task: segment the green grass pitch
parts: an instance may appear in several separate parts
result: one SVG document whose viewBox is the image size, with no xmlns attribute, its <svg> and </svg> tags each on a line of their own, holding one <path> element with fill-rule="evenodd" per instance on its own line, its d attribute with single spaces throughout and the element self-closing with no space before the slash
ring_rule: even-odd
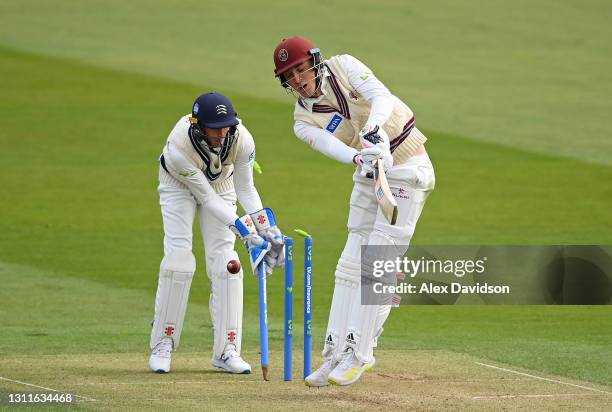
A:
<svg viewBox="0 0 612 412">
<path fill-rule="evenodd" d="M 300 386 L 296 360 L 296 383 L 263 387 L 257 374 L 238 378 L 210 372 L 211 326 L 207 311 L 208 288 L 200 238 L 194 244 L 198 267 L 172 381 L 188 382 L 174 387 L 147 371 L 148 340 L 163 237 L 157 192 L 157 157 L 172 126 L 202 91 L 217 90 L 227 93 L 254 136 L 263 173 L 254 177 L 265 204 L 272 206 L 285 233 L 299 227 L 314 235 L 314 296 L 315 352 L 319 352 L 330 303 L 334 268 L 345 241 L 351 168 L 322 157 L 297 140 L 292 134 L 292 102 L 272 76 L 271 50 L 283 36 L 301 33 L 318 42 L 326 56 L 347 52 L 364 60 L 391 89 L 414 109 L 436 171 L 437 185 L 426 206 L 413 241 L 419 244 L 612 244 L 612 180 L 610 104 L 612 89 L 609 18 L 612 8 L 606 2 L 435 2 L 302 2 L 264 5 L 240 0 L 228 5 L 197 2 L 57 2 L 9 1 L 0 4 L 0 156 L 3 177 L 0 204 L 0 317 L 4 331 L 0 340 L 0 392 L 36 390 L 1 378 L 72 391 L 97 401 L 79 403 L 78 409 L 144 409 L 154 407 L 233 407 L 223 398 L 209 393 L 234 382 L 244 395 L 232 405 L 240 410 L 256 399 L 259 408 L 308 407 L 375 409 L 406 406 L 415 409 L 608 409 L 612 390 L 612 312 L 609 306 L 404 306 L 392 312 L 379 347 L 379 362 L 366 385 L 315 393 Z M 273 379 L 281 381 L 282 319 L 282 274 L 277 272 L 269 281 L 270 339 Z M 258 369 L 257 280 L 248 274 L 245 278 L 245 348 L 247 360 Z M 577 385 L 568 386 L 479 367 L 476 361 Z M 296 322 L 295 348 L 300 348 L 301 322 Z M 299 319 L 300 294 L 296 292 L 295 317 Z M 301 256 L 301 240 L 296 236 L 296 256 Z"/>
</svg>

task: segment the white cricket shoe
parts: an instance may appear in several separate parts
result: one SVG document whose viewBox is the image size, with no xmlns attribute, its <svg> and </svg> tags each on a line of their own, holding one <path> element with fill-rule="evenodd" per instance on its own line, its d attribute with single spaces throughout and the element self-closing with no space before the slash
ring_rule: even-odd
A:
<svg viewBox="0 0 612 412">
<path fill-rule="evenodd" d="M 347 348 L 342 355 L 342 359 L 333 371 L 329 375 L 328 380 L 330 384 L 344 386 L 349 385 L 357 381 L 364 372 L 374 367 L 375 361 L 373 357 L 371 363 L 364 363 L 359 360 L 355 354 L 353 348 Z"/>
<path fill-rule="evenodd" d="M 149 364 L 150 369 L 154 372 L 159 373 L 166 373 L 170 371 L 171 359 L 171 354 L 173 347 L 173 342 L 171 338 L 163 338 L 153 349 L 150 357 Z"/>
<path fill-rule="evenodd" d="M 322 366 L 305 378 L 305 385 L 311 387 L 321 387 L 329 385 L 328 377 L 330 373 L 335 369 L 338 363 L 333 356 L 324 362 Z"/>
<path fill-rule="evenodd" d="M 223 369 L 229 373 L 240 374 L 251 374 L 251 367 L 248 363 L 243 360 L 236 350 L 235 345 L 229 343 L 220 359 L 212 358 L 212 366 L 218 368 Z"/>
</svg>

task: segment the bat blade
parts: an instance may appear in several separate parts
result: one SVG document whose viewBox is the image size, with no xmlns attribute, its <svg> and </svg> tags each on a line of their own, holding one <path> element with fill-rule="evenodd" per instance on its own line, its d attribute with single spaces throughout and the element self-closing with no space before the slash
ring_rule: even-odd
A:
<svg viewBox="0 0 612 412">
<path fill-rule="evenodd" d="M 398 211 L 397 203 L 391 192 L 384 170 L 384 164 L 382 159 L 378 159 L 376 163 L 375 174 L 376 179 L 374 188 L 377 200 L 382 213 L 392 226 L 396 224 Z"/>
</svg>

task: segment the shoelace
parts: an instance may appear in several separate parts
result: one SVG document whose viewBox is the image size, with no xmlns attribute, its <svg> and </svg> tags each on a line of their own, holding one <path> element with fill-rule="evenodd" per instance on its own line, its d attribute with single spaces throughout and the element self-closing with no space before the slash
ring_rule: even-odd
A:
<svg viewBox="0 0 612 412">
<path fill-rule="evenodd" d="M 332 364 L 333 366 L 334 361 L 335 361 L 333 357 L 329 359 L 328 359 L 325 361 L 323 366 L 326 368 L 329 368 Z"/>
<path fill-rule="evenodd" d="M 354 350 L 349 348 L 346 352 L 342 353 L 341 358 L 342 356 L 340 363 L 341 366 L 345 367 L 349 366 L 352 361 L 354 353 Z"/>
<path fill-rule="evenodd" d="M 330 371 L 330 372 L 339 364 L 332 358 L 331 358 L 326 361 L 323 366 L 323 370 Z"/>
<path fill-rule="evenodd" d="M 222 358 L 224 361 L 228 360 L 232 358 L 239 357 L 239 356 L 233 345 L 229 347 L 228 347 L 222 356 Z"/>
<path fill-rule="evenodd" d="M 165 341 L 163 341 L 157 344 L 153 352 L 153 354 L 160 356 L 168 356 L 171 352 L 172 346 L 171 342 Z"/>
</svg>

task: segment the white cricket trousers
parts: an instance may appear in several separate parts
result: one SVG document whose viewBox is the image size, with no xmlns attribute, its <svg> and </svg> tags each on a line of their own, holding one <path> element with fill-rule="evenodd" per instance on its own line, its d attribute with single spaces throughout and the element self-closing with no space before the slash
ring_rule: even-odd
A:
<svg viewBox="0 0 612 412">
<path fill-rule="evenodd" d="M 192 250 L 193 226 L 196 210 L 198 214 L 198 218 L 205 251 L 206 268 L 212 268 L 215 258 L 222 253 L 233 251 L 236 237 L 226 225 L 210 214 L 199 204 L 188 189 L 174 187 L 161 182 L 158 188 L 160 203 L 163 220 L 164 234 L 164 254 L 168 255 L 172 250 L 178 248 Z M 233 190 L 219 195 L 231 209 L 235 212 L 237 208 L 236 203 L 236 194 Z"/>
</svg>

